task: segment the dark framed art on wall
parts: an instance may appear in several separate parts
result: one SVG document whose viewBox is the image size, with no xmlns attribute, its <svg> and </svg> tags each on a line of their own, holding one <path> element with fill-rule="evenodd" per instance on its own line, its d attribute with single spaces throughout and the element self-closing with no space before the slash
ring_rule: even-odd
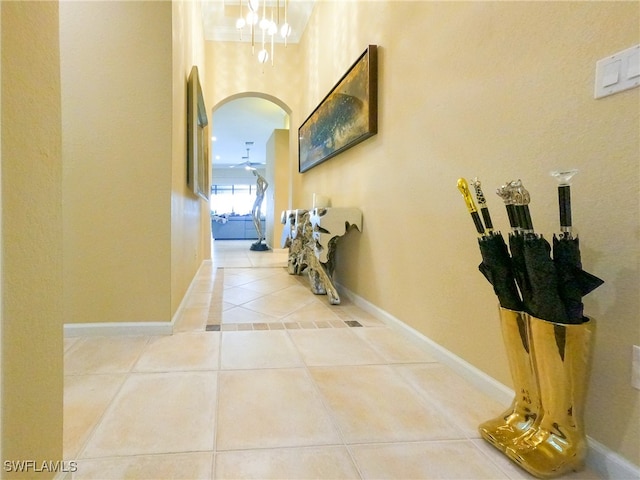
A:
<svg viewBox="0 0 640 480">
<path fill-rule="evenodd" d="M 187 183 L 195 194 L 207 201 L 210 196 L 211 170 L 209 158 L 208 137 L 208 119 L 199 77 L 197 66 L 193 66 L 187 82 Z"/>
<path fill-rule="evenodd" d="M 304 172 L 350 148 L 377 133 L 377 45 L 369 45 L 333 88 L 301 125 L 299 129 L 299 173 Z"/>
</svg>

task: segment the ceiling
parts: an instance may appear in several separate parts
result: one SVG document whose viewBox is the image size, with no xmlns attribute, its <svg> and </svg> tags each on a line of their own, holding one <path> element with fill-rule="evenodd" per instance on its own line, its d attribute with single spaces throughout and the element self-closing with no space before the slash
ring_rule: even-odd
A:
<svg viewBox="0 0 640 480">
<path fill-rule="evenodd" d="M 265 99 L 254 97 L 247 97 L 233 100 L 222 105 L 214 111 L 211 124 L 212 144 L 213 168 L 226 168 L 246 162 L 247 150 L 246 142 L 254 142 L 249 147 L 249 162 L 265 163 L 266 144 L 275 128 L 288 128 L 288 114 L 277 105 Z M 228 0 L 203 0 L 202 7 L 205 40 L 218 41 L 249 42 L 251 37 L 246 33 L 241 37 L 235 25 L 241 11 L 246 15 L 248 9 L 246 0 Z M 297 43 L 303 33 L 316 0 L 287 0 L 287 20 L 293 30 L 287 42 Z M 267 18 L 271 17 L 270 8 L 280 5 L 280 21 L 284 22 L 284 0 L 266 0 Z M 277 41 L 283 42 L 278 34 Z"/>
<path fill-rule="evenodd" d="M 236 21 L 240 16 L 248 14 L 247 0 L 203 0 L 202 4 L 204 31 L 205 40 L 214 41 L 237 41 L 250 42 L 250 35 L 244 34 L 241 39 L 240 33 L 236 28 Z M 266 0 L 266 4 L 260 0 L 259 12 L 262 17 L 262 6 L 266 6 L 266 17 L 271 19 L 271 9 L 274 8 L 274 20 L 278 20 L 275 8 L 280 7 L 280 24 L 284 23 L 285 1 L 287 8 L 287 22 L 292 26 L 292 31 L 287 43 L 298 43 L 303 33 L 314 6 L 315 0 Z M 279 43 L 284 42 L 280 35 L 276 35 L 275 41 Z"/>
<path fill-rule="evenodd" d="M 223 168 L 237 166 L 245 161 L 256 162 L 262 164 L 266 163 L 266 145 L 275 128 L 288 128 L 288 115 L 282 108 L 270 101 L 256 97 L 245 97 L 230 101 L 220 106 L 213 112 L 212 125 L 212 155 L 214 168 Z M 246 145 L 246 142 L 253 142 L 253 145 Z M 250 148 L 247 160 L 247 148 Z"/>
</svg>

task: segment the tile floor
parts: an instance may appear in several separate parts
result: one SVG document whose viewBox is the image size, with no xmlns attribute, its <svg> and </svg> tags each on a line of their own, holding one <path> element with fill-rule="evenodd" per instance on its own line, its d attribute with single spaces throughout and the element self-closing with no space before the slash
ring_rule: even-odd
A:
<svg viewBox="0 0 640 480">
<path fill-rule="evenodd" d="M 65 347 L 64 459 L 77 461 L 78 469 L 67 477 L 75 479 L 379 479 L 532 479 L 479 438 L 475 426 L 505 409 L 433 359 L 417 345 L 344 299 L 340 306 L 330 306 L 325 297 L 312 295 L 302 277 L 289 276 L 286 271 L 286 251 L 250 252 L 248 242 L 214 241 L 214 259 L 200 270 L 173 335 L 67 338 Z M 585 471 L 566 476 L 572 479 L 598 479 L 593 472 Z"/>
</svg>

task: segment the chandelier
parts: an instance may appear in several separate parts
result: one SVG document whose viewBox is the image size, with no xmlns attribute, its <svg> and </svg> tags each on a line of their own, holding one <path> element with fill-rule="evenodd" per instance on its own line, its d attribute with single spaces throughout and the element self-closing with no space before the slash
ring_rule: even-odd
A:
<svg viewBox="0 0 640 480">
<path fill-rule="evenodd" d="M 283 23 L 280 22 L 281 4 L 281 0 L 271 0 L 270 5 L 267 7 L 267 0 L 241 0 L 240 5 L 240 17 L 236 22 L 236 27 L 240 33 L 240 39 L 243 40 L 243 31 L 248 27 L 251 40 L 252 54 L 255 54 L 256 35 L 260 36 L 261 44 L 261 48 L 257 56 L 259 63 L 264 64 L 270 60 L 273 66 L 275 37 L 279 34 L 283 38 L 285 46 L 287 45 L 287 39 L 291 35 L 292 29 L 287 19 L 288 11 L 288 0 L 282 0 L 283 12 Z M 266 49 L 267 45 L 270 45 L 270 52 Z M 244 14 L 245 6 L 247 11 L 246 15 Z"/>
</svg>

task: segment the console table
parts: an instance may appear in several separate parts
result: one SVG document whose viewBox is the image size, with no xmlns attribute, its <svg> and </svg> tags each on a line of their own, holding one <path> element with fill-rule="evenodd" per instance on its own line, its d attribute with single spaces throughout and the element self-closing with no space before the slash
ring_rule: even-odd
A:
<svg viewBox="0 0 640 480">
<path fill-rule="evenodd" d="M 362 232 L 362 212 L 356 208 L 326 208 L 315 208 L 309 211 L 302 209 L 283 211 L 281 221 L 285 226 L 283 231 L 282 244 L 283 248 L 289 247 L 288 270 L 290 274 L 300 274 L 307 268 L 309 277 L 311 289 L 314 294 L 327 294 L 332 305 L 340 304 L 340 298 L 333 282 L 332 278 L 335 267 L 335 251 L 339 238 L 343 236 L 353 227 Z"/>
</svg>

